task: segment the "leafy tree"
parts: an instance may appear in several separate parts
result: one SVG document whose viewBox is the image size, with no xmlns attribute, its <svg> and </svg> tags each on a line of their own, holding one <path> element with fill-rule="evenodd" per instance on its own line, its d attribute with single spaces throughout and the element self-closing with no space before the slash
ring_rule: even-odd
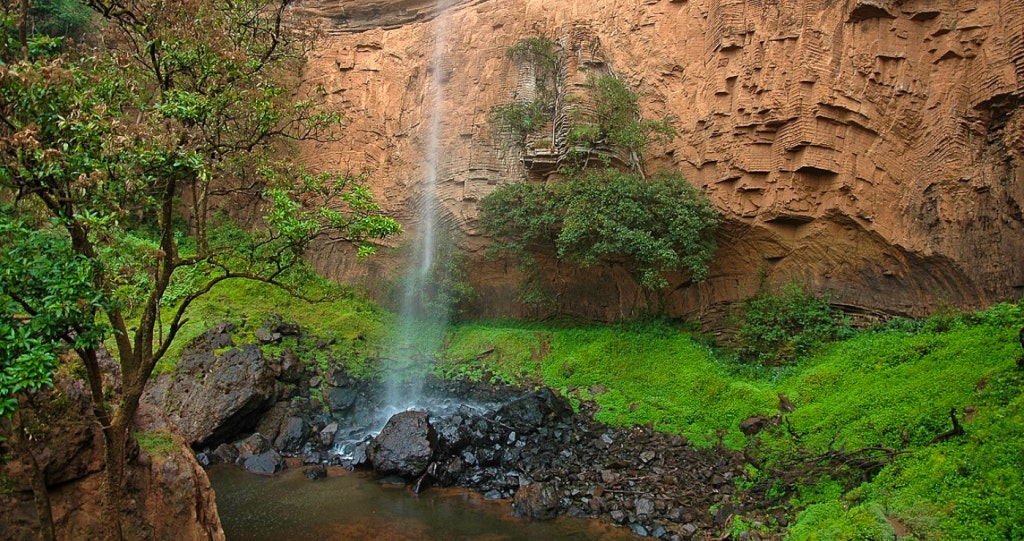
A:
<svg viewBox="0 0 1024 541">
<path fill-rule="evenodd" d="M 707 277 L 707 265 L 716 247 L 712 235 L 719 220 L 717 209 L 681 176 L 673 174 L 654 175 L 650 179 L 612 169 L 569 177 L 566 181 L 546 184 L 516 183 L 501 186 L 481 201 L 481 229 L 498 241 L 491 253 L 507 252 L 521 259 L 525 268 L 536 268 L 534 256 L 541 253 L 553 253 L 559 258 L 582 267 L 617 260 L 624 261 L 639 284 L 648 292 L 660 292 L 669 284 L 664 273 L 683 270 L 696 282 Z"/>
<path fill-rule="evenodd" d="M 601 172 L 588 174 L 563 186 L 562 203 L 564 214 L 556 245 L 560 256 L 587 267 L 607 258 L 624 256 L 629 260 L 640 285 L 649 290 L 658 290 L 668 285 L 663 273 L 678 270 L 686 271 L 695 282 L 705 280 L 708 270 L 707 265 L 716 247 L 711 235 L 719 220 L 717 209 L 680 175 L 664 174 L 645 179 L 613 169 Z"/>
<path fill-rule="evenodd" d="M 639 103 L 639 96 L 614 74 L 601 74 L 589 73 L 587 79 L 588 92 L 593 104 L 592 112 L 577 115 L 573 120 L 567 143 L 571 165 L 587 158 L 594 148 L 602 144 L 625 150 L 629 156 L 628 166 L 643 175 L 642 156 L 651 143 L 658 140 L 669 140 L 677 135 L 669 117 L 659 121 L 642 119 Z"/>
<path fill-rule="evenodd" d="M 38 36 L 26 36 L 24 18 L 4 16 L 0 57 L 0 200 L 13 204 L 3 209 L 3 243 L 8 252 L 0 290 L 6 358 L 0 399 L 6 412 L 15 394 L 47 384 L 56 353 L 72 349 L 85 365 L 94 410 L 105 435 L 105 465 L 102 495 L 106 535 L 115 540 L 134 536 L 123 519 L 126 449 L 139 401 L 154 368 L 181 330 L 189 305 L 224 279 L 256 279 L 289 288 L 307 244 L 320 237 L 358 244 L 360 257 L 374 252 L 373 240 L 399 232 L 398 223 L 382 214 L 358 178 L 332 174 L 308 174 L 281 157 L 289 140 L 331 137 L 337 132 L 340 116 L 317 109 L 315 99 L 293 100 L 284 84 L 299 66 L 307 39 L 283 19 L 287 1 L 235 0 L 88 0 L 87 5 L 110 22 L 104 49 L 60 53 Z M 253 236 L 216 239 L 208 235 L 213 196 L 260 196 L 266 214 Z M 104 388 L 99 358 L 103 334 L 112 333 L 122 386 L 112 401 Z M 185 242 L 178 225 L 183 214 L 191 217 L 193 242 Z M 170 287 L 187 276 L 190 285 L 185 290 Z"/>
</svg>

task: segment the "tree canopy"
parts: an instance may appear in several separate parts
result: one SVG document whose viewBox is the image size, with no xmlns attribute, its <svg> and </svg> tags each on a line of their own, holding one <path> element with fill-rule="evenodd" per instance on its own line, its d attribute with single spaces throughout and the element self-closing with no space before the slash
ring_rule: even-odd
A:
<svg viewBox="0 0 1024 541">
<path fill-rule="evenodd" d="M 292 288 L 305 248 L 317 238 L 356 244 L 360 258 L 373 253 L 377 240 L 400 232 L 398 223 L 382 214 L 358 175 L 307 171 L 288 158 L 293 141 L 338 137 L 342 116 L 322 107 L 318 95 L 297 96 L 289 88 L 314 37 L 309 29 L 285 20 L 286 0 L 88 0 L 84 2 L 106 24 L 71 48 L 31 29 L 32 3 L 5 4 L 0 24 L 0 216 L 0 244 L 5 250 L 0 275 L 0 350 L 5 352 L 0 383 L 0 414 L 15 406 L 14 395 L 46 385 L 59 353 L 72 349 L 85 365 L 95 412 L 104 430 L 106 453 L 104 504 L 112 538 L 130 536 L 119 523 L 126 440 L 140 398 L 152 371 L 185 323 L 188 306 L 222 280 L 244 277 Z M 211 234 L 218 216 L 217 197 L 226 204 L 254 198 L 262 215 L 246 220 L 256 226 L 249 234 Z M 111 336 L 123 381 L 117 403 L 110 404 L 97 358 L 103 336 Z"/>
<path fill-rule="evenodd" d="M 664 273 L 681 270 L 698 282 L 707 276 L 707 265 L 716 247 L 711 234 L 719 220 L 717 210 L 700 192 L 677 174 L 660 174 L 646 178 L 609 168 L 601 171 L 592 171 L 560 181 L 547 183 L 514 183 L 501 186 L 481 201 L 481 226 L 484 232 L 496 239 L 495 252 L 508 252 L 531 263 L 535 254 L 547 252 L 582 267 L 617 260 L 624 262 L 642 287 L 654 292 L 669 285 Z"/>
</svg>

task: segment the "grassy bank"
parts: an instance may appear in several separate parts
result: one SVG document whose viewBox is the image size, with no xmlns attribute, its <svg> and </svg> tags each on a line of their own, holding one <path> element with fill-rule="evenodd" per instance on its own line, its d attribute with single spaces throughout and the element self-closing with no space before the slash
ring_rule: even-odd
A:
<svg viewBox="0 0 1024 541">
<path fill-rule="evenodd" d="M 851 338 L 828 345 L 796 365 L 782 368 L 751 368 L 676 327 L 663 323 L 604 326 L 545 325 L 513 322 L 471 323 L 453 328 L 439 370 L 444 373 L 550 385 L 577 399 L 596 401 L 599 419 L 615 424 L 652 424 L 659 429 L 684 434 L 698 446 L 721 444 L 734 449 L 746 447 L 761 458 L 761 472 L 752 467 L 753 483 L 774 483 L 781 505 L 802 510 L 789 530 L 791 539 L 920 539 L 1024 539 L 1024 376 L 1014 363 L 1022 351 L 1016 337 L 1024 317 L 1019 305 L 1000 305 L 979 314 L 903 323 L 857 333 Z M 809 457 L 843 457 L 864 448 L 878 448 L 873 454 L 884 467 L 862 478 L 856 467 L 811 468 Z M 780 415 L 780 393 L 795 407 L 780 426 L 749 439 L 739 431 L 739 421 L 755 415 Z M 955 408 L 966 433 L 936 442 L 938 436 L 951 428 L 950 410 Z"/>
<path fill-rule="evenodd" d="M 788 537 L 797 540 L 1024 539 L 1024 371 L 1015 366 L 1022 351 L 1016 334 L 1024 323 L 1024 311 L 1019 305 L 1003 304 L 973 315 L 948 315 L 918 322 L 904 321 L 852 334 L 847 339 L 822 346 L 792 366 L 766 368 L 746 364 L 678 324 L 662 322 L 586 326 L 572 323 L 476 322 L 451 327 L 434 371 L 446 376 L 551 386 L 577 401 L 594 401 L 599 419 L 612 424 L 651 424 L 660 430 L 682 434 L 697 446 L 742 449 L 752 458 L 749 478 L 738 482 L 740 488 L 759 489 L 789 514 Z M 310 361 L 323 365 L 343 363 L 355 374 L 372 375 L 394 316 L 344 289 L 329 289 L 332 301 L 311 304 L 259 283 L 230 280 L 192 306 L 180 345 L 222 320 L 235 322 L 237 341 L 249 341 L 265 319 L 277 314 L 323 340 L 297 348 Z M 740 421 L 759 414 L 780 421 L 754 437 L 740 432 Z M 951 427 L 950 410 L 954 410 L 965 434 L 941 438 Z M 868 456 L 878 468 L 843 460 Z M 177 356 L 173 352 L 162 366 L 166 371 Z"/>
<path fill-rule="evenodd" d="M 278 287 L 250 280 L 236 279 L 222 282 L 192 304 L 187 313 L 187 322 L 165 356 L 156 367 L 158 372 L 172 371 L 182 350 L 198 336 L 218 323 L 227 321 L 236 324 L 234 334 L 238 343 L 255 342 L 254 333 L 272 316 L 282 316 L 284 321 L 297 323 L 305 334 L 319 337 L 324 343 L 306 356 L 308 361 L 322 363 L 332 362 L 344 364 L 353 374 L 366 374 L 373 370 L 370 359 L 375 358 L 393 319 L 392 315 L 364 297 L 324 280 L 305 293 L 316 299 L 325 298 L 319 302 L 309 302 L 291 295 Z M 172 312 L 168 308 L 162 317 L 169 322 Z"/>
</svg>

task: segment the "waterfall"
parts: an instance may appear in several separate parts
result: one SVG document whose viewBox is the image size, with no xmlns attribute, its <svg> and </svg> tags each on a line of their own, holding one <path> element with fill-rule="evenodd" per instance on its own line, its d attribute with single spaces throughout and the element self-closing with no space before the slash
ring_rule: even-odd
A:
<svg viewBox="0 0 1024 541">
<path fill-rule="evenodd" d="M 449 315 L 449 308 L 442 302 L 444 295 L 434 295 L 434 299 L 430 298 L 438 286 L 434 281 L 437 265 L 445 263 L 438 256 L 439 202 L 437 188 L 441 150 L 441 120 L 444 114 L 444 70 L 443 59 L 447 38 L 450 0 L 439 0 L 433 24 L 433 42 L 430 58 L 426 106 L 430 115 L 425 149 L 426 159 L 426 173 L 417 203 L 418 234 L 404 281 L 397 328 L 392 341 L 391 363 L 386 372 L 386 414 L 403 411 L 417 406 L 422 397 L 423 378 L 428 370 L 431 357 L 440 348 Z"/>
</svg>

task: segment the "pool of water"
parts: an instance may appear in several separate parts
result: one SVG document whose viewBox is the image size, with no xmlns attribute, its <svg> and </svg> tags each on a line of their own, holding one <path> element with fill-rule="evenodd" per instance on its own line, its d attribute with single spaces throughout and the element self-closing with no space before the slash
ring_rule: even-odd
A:
<svg viewBox="0 0 1024 541">
<path fill-rule="evenodd" d="M 597 521 L 562 517 L 549 521 L 528 521 L 511 517 L 509 503 L 489 501 L 475 493 L 462 489 L 430 489 L 417 496 L 406 488 L 381 485 L 371 474 L 349 472 L 341 468 L 331 469 L 326 480 L 312 481 L 305 478 L 301 468 L 292 468 L 274 477 L 262 477 L 250 474 L 235 466 L 218 466 L 209 471 L 225 533 L 229 541 L 272 541 L 298 539 L 303 541 L 416 540 L 454 541 L 459 540 L 499 541 L 532 540 L 581 540 L 615 541 L 639 538 L 624 528 L 619 528 Z"/>
</svg>

